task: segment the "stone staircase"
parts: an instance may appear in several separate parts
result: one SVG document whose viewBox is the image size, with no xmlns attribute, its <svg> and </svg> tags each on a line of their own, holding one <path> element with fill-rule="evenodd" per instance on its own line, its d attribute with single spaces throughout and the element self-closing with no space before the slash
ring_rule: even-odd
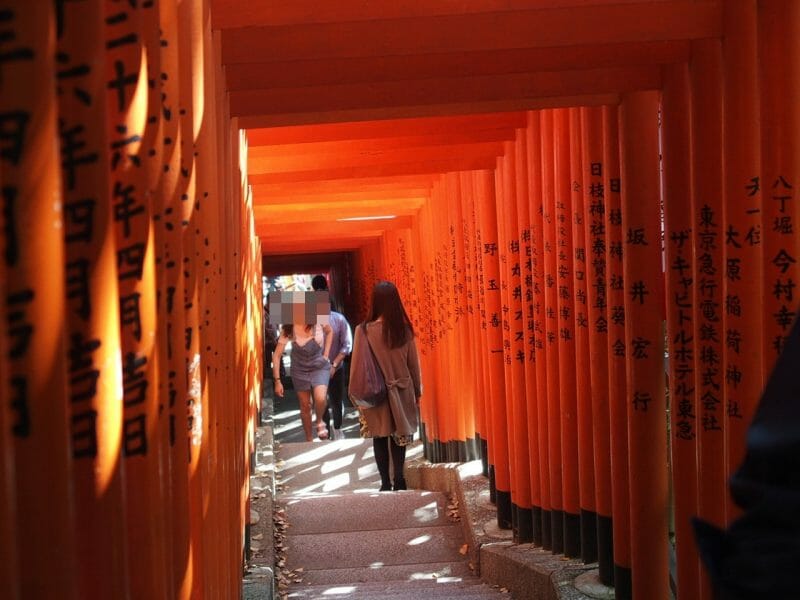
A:
<svg viewBox="0 0 800 600">
<path fill-rule="evenodd" d="M 483 583 L 471 571 L 462 527 L 448 506 L 448 499 L 445 493 L 416 490 L 379 493 L 380 479 L 374 464 L 371 440 L 347 439 L 336 441 L 281 444 L 277 452 L 278 493 L 276 500 L 279 534 L 276 561 L 279 566 L 279 579 L 289 583 L 279 586 L 280 597 L 303 599 L 370 598 L 389 598 L 482 599 L 511 597 Z"/>
</svg>

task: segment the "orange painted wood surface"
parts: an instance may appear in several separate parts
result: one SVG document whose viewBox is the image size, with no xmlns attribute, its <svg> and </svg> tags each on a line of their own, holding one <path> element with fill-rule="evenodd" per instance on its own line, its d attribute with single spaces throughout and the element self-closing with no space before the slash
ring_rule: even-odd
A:
<svg viewBox="0 0 800 600">
<path fill-rule="evenodd" d="M 664 363 L 662 350 L 663 328 L 663 281 L 660 237 L 658 145 L 658 122 L 659 96 L 655 93 L 642 93 L 626 97 L 619 111 L 621 154 L 621 192 L 622 226 L 625 233 L 623 259 L 625 324 L 625 356 L 627 371 L 627 407 L 628 459 L 630 478 L 630 510 L 632 591 L 635 598 L 667 598 L 669 594 L 668 572 L 664 567 L 668 562 L 668 521 L 665 507 L 668 501 L 667 444 L 664 417 L 666 408 Z"/>
<path fill-rule="evenodd" d="M 62 227 L 60 159 L 58 152 L 58 108 L 55 83 L 56 13 L 49 3 L 32 12 L 23 2 L 5 0 L 0 4 L 5 38 L 12 44 L 0 67 L 3 85 L 0 102 L 5 141 L 0 161 L 5 230 L 3 303 L 6 320 L 4 398 L 9 415 L 14 478 L 17 573 L 10 588 L 18 587 L 20 597 L 56 597 L 77 598 L 76 569 L 77 546 L 71 485 L 70 420 L 68 386 L 67 341 L 65 331 L 66 306 L 64 232 Z M 43 578 L 40 564 L 52 565 L 54 569 Z"/>
</svg>

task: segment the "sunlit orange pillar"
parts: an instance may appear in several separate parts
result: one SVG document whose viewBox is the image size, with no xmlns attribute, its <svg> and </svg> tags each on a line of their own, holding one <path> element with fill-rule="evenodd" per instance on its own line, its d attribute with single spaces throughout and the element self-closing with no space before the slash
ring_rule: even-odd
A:
<svg viewBox="0 0 800 600">
<path fill-rule="evenodd" d="M 197 199 L 197 177 L 195 155 L 195 144 L 202 120 L 203 95 L 202 14 L 199 0 L 182 0 L 178 7 L 179 39 L 179 74 L 181 143 L 180 218 L 179 222 L 183 255 L 181 268 L 184 290 L 180 305 L 184 312 L 183 342 L 180 348 L 183 358 L 183 371 L 178 375 L 185 378 L 187 392 L 185 397 L 187 426 L 189 529 L 190 533 L 189 560 L 181 586 L 180 597 L 204 598 L 203 551 L 202 538 L 203 502 L 200 463 L 201 448 L 204 440 L 201 369 L 199 337 L 199 267 L 197 259 L 195 203 Z"/>
<path fill-rule="evenodd" d="M 194 212 L 189 234 L 194 236 L 195 254 L 192 258 L 198 271 L 198 296 L 199 310 L 197 331 L 199 340 L 203 445 L 199 462 L 204 510 L 202 530 L 203 540 L 203 571 L 205 592 L 213 598 L 224 593 L 222 566 L 226 563 L 221 553 L 225 546 L 225 534 L 221 512 L 223 500 L 219 488 L 219 476 L 222 463 L 218 451 L 220 424 L 218 373 L 215 352 L 217 341 L 216 321 L 218 317 L 213 263 L 218 243 L 216 206 L 219 201 L 218 182 L 221 175 L 218 170 L 217 154 L 220 150 L 217 134 L 217 108 L 209 4 L 207 0 L 202 0 L 197 7 L 200 20 L 199 47 L 202 62 L 199 70 L 194 73 L 203 102 L 195 117 L 199 124 L 199 131 L 195 141 L 197 184 Z"/>
<path fill-rule="evenodd" d="M 102 1 L 64 4 L 58 39 L 59 52 L 70 62 L 61 66 L 65 72 L 74 73 L 61 88 L 59 108 L 66 259 L 68 358 L 71 438 L 73 460 L 73 479 L 78 540 L 78 595 L 82 598 L 125 598 L 127 591 L 126 556 L 122 466 L 119 459 L 122 436 L 122 401 L 121 397 L 119 307 L 112 207 L 109 201 L 109 138 L 106 119 L 105 97 L 107 80 L 104 61 L 106 44 Z M 92 65 L 88 71 L 80 70 L 79 65 Z"/>
<path fill-rule="evenodd" d="M 533 294 L 532 298 L 534 332 L 536 396 L 536 412 L 530 415 L 536 422 L 537 449 L 536 458 L 538 464 L 539 484 L 539 512 L 534 505 L 534 542 L 546 549 L 552 549 L 550 474 L 549 469 L 548 409 L 547 378 L 547 342 L 545 334 L 546 323 L 545 290 L 545 263 L 543 221 L 542 146 L 541 111 L 530 111 L 528 115 L 528 125 L 526 129 L 528 168 L 529 203 L 531 230 L 531 258 Z"/>
<path fill-rule="evenodd" d="M 580 108 L 570 108 L 569 115 L 571 210 L 569 214 L 572 230 L 573 253 L 574 313 L 575 351 L 576 358 L 575 373 L 577 420 L 578 473 L 580 520 L 580 556 L 585 563 L 597 562 L 597 529 L 594 469 L 591 365 L 589 349 L 589 323 L 587 285 L 589 267 L 585 239 L 584 220 L 588 218 L 584 205 L 583 176 L 583 144 Z"/>
<path fill-rule="evenodd" d="M 509 436 L 507 428 L 505 399 L 506 391 L 503 363 L 502 308 L 500 281 L 499 246 L 498 226 L 495 205 L 494 173 L 490 171 L 478 171 L 477 176 L 477 198 L 479 205 L 479 218 L 481 222 L 484 288 L 486 303 L 488 362 L 490 366 L 490 381 L 491 397 L 487 400 L 491 403 L 493 452 L 490 447 L 490 458 L 495 459 L 490 465 L 490 484 L 495 490 L 498 526 L 507 529 L 512 527 L 511 487 L 509 463 Z"/>
<path fill-rule="evenodd" d="M 606 245 L 607 299 L 609 410 L 611 450 L 613 550 L 614 554 L 614 583 L 616 594 L 622 599 L 629 599 L 631 595 L 630 513 L 627 417 L 627 394 L 625 352 L 625 295 L 623 275 L 623 240 L 620 173 L 620 155 L 617 111 L 616 107 L 603 107 L 603 138 L 604 188 L 606 196 Z"/>
<path fill-rule="evenodd" d="M 450 263 L 454 272 L 452 294 L 454 305 L 454 331 L 455 337 L 451 346 L 451 383 L 455 388 L 460 380 L 458 374 L 464 371 L 470 374 L 462 383 L 465 398 L 456 404 L 461 410 L 461 428 L 456 439 L 456 460 L 465 461 L 474 458 L 474 445 L 476 418 L 476 380 L 479 373 L 474 364 L 472 352 L 461 352 L 461 357 L 457 359 L 460 348 L 471 348 L 475 345 L 471 333 L 469 308 L 467 295 L 468 281 L 466 275 L 465 255 L 466 249 L 467 227 L 466 218 L 462 211 L 461 190 L 461 181 L 458 173 L 450 173 L 448 177 L 448 211 L 451 216 L 451 228 L 453 237 Z"/>
<path fill-rule="evenodd" d="M 576 394 L 576 358 L 575 337 L 572 224 L 571 199 L 569 109 L 558 109 L 554 111 L 555 234 L 556 272 L 554 276 L 557 289 L 559 368 L 559 401 L 561 412 L 561 468 L 564 520 L 564 554 L 569 557 L 580 557 L 580 526 L 577 399 Z"/>
<path fill-rule="evenodd" d="M 608 373 L 608 320 L 606 314 L 608 292 L 606 260 L 606 191 L 604 179 L 603 134 L 602 108 L 597 107 L 581 108 L 582 156 L 582 192 L 584 211 L 584 242 L 586 266 L 586 292 L 588 327 L 588 345 L 591 388 L 590 395 L 592 423 L 593 457 L 595 490 L 597 559 L 600 581 L 606 585 L 613 585 L 613 550 L 611 476 L 611 462 Z"/>
<path fill-rule="evenodd" d="M 763 194 L 754 185 L 759 181 L 760 163 L 759 93 L 757 25 L 757 0 L 724 3 L 723 72 L 724 94 L 723 135 L 724 144 L 723 261 L 733 269 L 724 279 L 722 296 L 725 300 L 722 312 L 724 337 L 723 368 L 725 375 L 725 391 L 726 481 L 744 458 L 746 430 L 752 418 L 763 387 L 761 360 L 763 312 L 753 307 L 763 305 L 761 234 L 761 215 Z M 729 524 L 738 514 L 738 510 L 729 497 L 726 507 L 726 520 Z M 742 310 L 741 301 L 749 298 L 749 309 Z"/>
<path fill-rule="evenodd" d="M 3 255 L 5 280 L 2 290 L 5 341 L 6 410 L 10 411 L 8 424 L 13 438 L 15 504 L 21 508 L 16 517 L 18 570 L 9 587 L 12 594 L 18 583 L 20 598 L 76 598 L 75 559 L 77 552 L 70 471 L 71 467 L 65 332 L 66 300 L 60 176 L 55 79 L 56 23 L 53 5 L 46 2 L 33 11 L 28 3 L 4 0 L 0 4 L 5 52 L 0 69 L 0 122 L 4 137 L 0 166 L 4 235 Z M 42 565 L 48 565 L 48 573 L 42 574 Z"/>
<path fill-rule="evenodd" d="M 668 537 L 668 492 L 665 417 L 665 377 L 663 355 L 663 278 L 661 268 L 658 118 L 659 96 L 657 92 L 640 92 L 623 96 L 620 112 L 621 164 L 623 228 L 625 232 L 625 253 L 623 258 L 626 329 L 625 344 L 628 388 L 627 401 L 630 479 L 632 588 L 634 598 L 667 598 L 669 594 Z"/>
<path fill-rule="evenodd" d="M 541 181 L 543 213 L 543 269 L 545 317 L 544 321 L 547 375 L 548 463 L 550 484 L 552 552 L 558 554 L 564 552 L 564 511 L 562 481 L 560 375 L 559 369 L 560 363 L 558 297 L 558 251 L 554 164 L 555 145 L 554 140 L 554 111 L 546 110 L 541 113 L 540 129 L 541 137 Z"/>
<path fill-rule="evenodd" d="M 477 188 L 478 175 L 474 172 L 464 172 L 465 182 L 464 189 L 468 191 L 468 197 L 471 207 L 475 264 L 476 273 L 474 279 L 474 285 L 478 309 L 478 324 L 479 333 L 476 359 L 480 362 L 483 377 L 481 401 L 482 401 L 484 430 L 482 432 L 481 448 L 482 454 L 482 473 L 488 478 L 494 444 L 492 436 L 491 369 L 488 352 L 488 333 L 489 325 L 487 317 L 486 294 L 486 273 L 483 260 L 483 239 L 481 231 L 481 225 L 479 199 Z M 489 492 L 494 494 L 494 489 Z"/>
<path fill-rule="evenodd" d="M 763 312 L 764 326 L 762 364 L 765 380 L 769 375 L 797 314 L 798 306 L 796 287 L 800 279 L 800 236 L 798 232 L 800 213 L 800 199 L 797 192 L 800 182 L 800 71 L 800 37 L 800 4 L 791 0 L 776 0 L 758 3 L 758 48 L 760 83 L 761 163 L 759 186 L 762 195 L 763 285 Z"/>
<path fill-rule="evenodd" d="M 475 221 L 476 217 L 473 195 L 473 181 L 470 172 L 459 172 L 461 213 L 464 224 L 464 255 L 466 314 L 470 338 L 470 356 L 474 371 L 475 409 L 475 439 L 476 451 L 481 459 L 484 475 L 488 475 L 488 466 L 486 452 L 487 430 L 485 400 L 487 391 L 485 380 L 484 356 L 482 350 L 485 346 L 481 335 L 482 313 L 482 302 L 479 281 L 481 275 L 480 262 L 480 254 L 476 237 Z"/>
<path fill-rule="evenodd" d="M 123 402 L 122 455 L 124 459 L 128 571 L 132 574 L 129 585 L 131 597 L 156 597 L 166 586 L 164 531 L 161 519 L 160 440 L 157 432 L 159 415 L 156 304 L 155 244 L 152 218 L 155 206 L 153 195 L 162 169 L 152 160 L 160 111 L 148 109 L 150 62 L 155 59 L 148 43 L 152 27 L 157 27 L 158 13 L 154 7 L 138 9 L 107 0 L 105 4 L 106 32 L 108 52 L 106 65 L 108 122 L 111 133 L 111 200 L 115 222 L 116 255 L 119 299 Z"/>
<path fill-rule="evenodd" d="M 527 411 L 525 377 L 525 334 L 522 301 L 522 259 L 518 227 L 517 202 L 527 201 L 527 197 L 517 198 L 517 168 L 515 143 L 505 142 L 500 175 L 504 192 L 502 202 L 498 202 L 498 223 L 502 222 L 501 244 L 505 256 L 503 288 L 504 300 L 504 343 L 509 342 L 503 357 L 507 365 L 506 374 L 509 410 L 509 432 L 513 437 L 513 473 L 516 485 L 512 481 L 512 524 L 514 532 L 514 540 L 518 543 L 528 543 L 532 541 L 532 521 L 530 475 L 530 463 L 528 449 Z"/>
<path fill-rule="evenodd" d="M 691 114 L 688 69 L 684 63 L 666 68 L 662 101 L 662 135 L 664 174 L 664 193 L 667 341 L 669 361 L 669 386 L 671 437 L 670 443 L 672 460 L 675 534 L 676 538 L 677 588 L 680 597 L 700 597 L 700 565 L 690 518 L 698 513 L 698 471 L 697 440 L 700 423 L 698 416 L 698 385 L 694 359 L 698 345 L 695 337 L 694 323 L 699 317 L 693 294 L 695 283 L 691 187 L 690 123 L 684 116 Z"/>
<path fill-rule="evenodd" d="M 432 241 L 429 232 L 433 229 L 431 201 L 423 206 L 418 215 L 416 237 L 417 242 L 416 264 L 420 272 L 421 299 L 422 301 L 421 322 L 415 324 L 418 338 L 418 349 L 421 355 L 423 373 L 435 371 L 435 359 L 436 333 L 438 329 L 435 323 L 435 303 L 436 297 Z M 426 458 L 433 462 L 440 462 L 444 460 L 440 455 L 440 445 L 438 441 L 438 430 L 439 426 L 438 411 L 443 409 L 438 402 L 422 402 L 420 407 L 422 419 L 422 427 L 425 443 Z M 435 389 L 430 389 L 425 393 L 429 397 L 437 395 Z"/>
<path fill-rule="evenodd" d="M 724 448 L 724 387 L 725 375 L 722 362 L 722 283 L 726 268 L 722 261 L 723 232 L 722 227 L 722 104 L 721 46 L 718 40 L 693 41 L 690 65 L 692 163 L 692 195 L 695 275 L 694 300 L 698 313 L 694 326 L 696 344 L 695 361 L 697 392 L 699 465 L 698 470 L 698 513 L 700 517 L 719 526 L 724 525 L 726 494 Z M 701 577 L 701 598 L 712 597 L 708 575 Z"/>
<path fill-rule="evenodd" d="M 184 600 L 189 599 L 189 589 L 185 582 L 189 559 L 188 448 L 189 440 L 185 400 L 187 391 L 185 374 L 184 319 L 183 251 L 181 238 L 182 198 L 181 152 L 184 132 L 179 112 L 182 105 L 180 94 L 181 71 L 190 68 L 179 63 L 178 3 L 164 1 L 159 3 L 160 25 L 164 42 L 161 47 L 161 68 L 165 76 L 161 78 L 163 126 L 163 149 L 161 187 L 159 193 L 162 198 L 163 209 L 156 226 L 157 254 L 161 260 L 161 293 L 159 297 L 159 319 L 164 324 L 161 336 L 161 354 L 162 402 L 167 410 L 161 415 L 167 430 L 165 461 L 168 479 L 165 497 L 169 502 L 171 541 L 169 548 L 171 563 L 169 588 L 174 597 Z"/>
</svg>

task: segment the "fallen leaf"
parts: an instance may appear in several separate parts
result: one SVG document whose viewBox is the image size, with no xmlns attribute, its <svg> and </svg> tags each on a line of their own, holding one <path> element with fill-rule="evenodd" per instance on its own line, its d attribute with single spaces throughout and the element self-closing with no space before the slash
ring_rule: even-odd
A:
<svg viewBox="0 0 800 600">
<path fill-rule="evenodd" d="M 459 552 L 461 555 L 465 555 L 468 553 L 469 549 L 469 545 L 467 544 L 463 544 L 460 549 Z"/>
</svg>

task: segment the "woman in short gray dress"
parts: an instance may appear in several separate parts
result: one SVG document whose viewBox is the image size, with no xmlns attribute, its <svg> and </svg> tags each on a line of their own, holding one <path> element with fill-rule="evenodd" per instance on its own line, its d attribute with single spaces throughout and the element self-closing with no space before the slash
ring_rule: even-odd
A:
<svg viewBox="0 0 800 600">
<path fill-rule="evenodd" d="M 387 386 L 388 400 L 373 408 L 361 409 L 361 415 L 366 424 L 367 435 L 372 437 L 375 459 L 381 478 L 381 491 L 405 490 L 404 465 L 407 444 L 411 442 L 418 426 L 418 407 L 422 392 L 420 367 L 413 329 L 395 284 L 383 280 L 374 286 L 372 296 L 372 312 L 369 321 L 356 328 L 351 365 L 351 376 L 360 363 L 360 352 L 369 352 L 368 339 Z M 389 471 L 389 459 L 390 453 L 393 466 L 393 484 Z"/>
<path fill-rule="evenodd" d="M 291 339 L 291 377 L 299 402 L 303 427 L 307 441 L 312 441 L 311 396 L 313 396 L 316 419 L 317 437 L 322 440 L 328 439 L 329 433 L 323 420 L 327 405 L 327 387 L 330 379 L 331 363 L 329 358 L 332 342 L 331 325 L 291 324 L 282 326 L 281 331 L 273 357 L 273 370 L 275 395 L 282 397 L 285 393 L 279 374 L 280 360 L 285 346 Z"/>
</svg>

